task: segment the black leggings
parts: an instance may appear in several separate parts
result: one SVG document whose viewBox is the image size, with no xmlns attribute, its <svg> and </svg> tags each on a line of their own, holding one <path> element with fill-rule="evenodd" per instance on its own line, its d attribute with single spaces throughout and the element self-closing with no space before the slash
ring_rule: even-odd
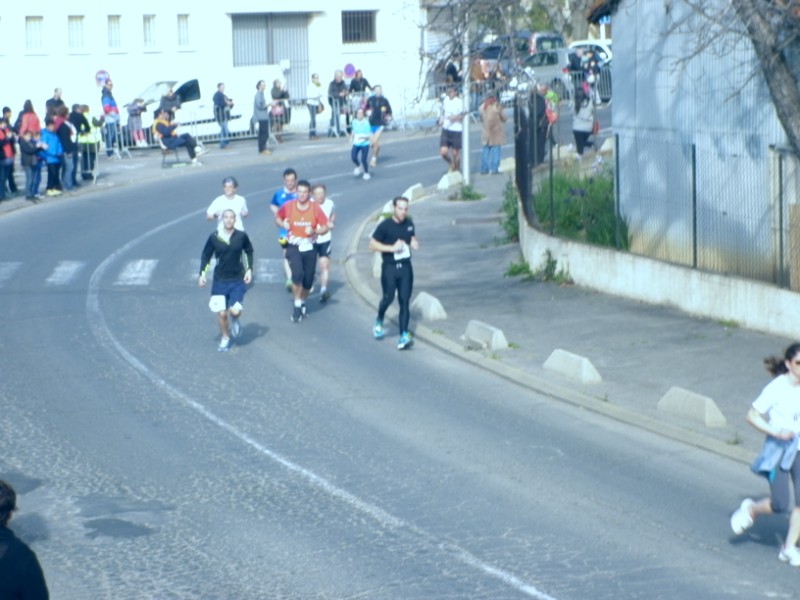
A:
<svg viewBox="0 0 800 600">
<path fill-rule="evenodd" d="M 383 295 L 378 308 L 378 321 L 383 321 L 386 311 L 392 303 L 397 292 L 399 307 L 399 327 L 401 333 L 407 332 L 410 318 L 410 307 L 409 303 L 413 286 L 413 271 L 410 260 L 394 263 L 382 263 L 381 284 Z"/>
<path fill-rule="evenodd" d="M 773 513 L 780 514 L 788 511 L 792 508 L 790 500 L 790 478 L 792 484 L 795 501 L 795 506 L 800 506 L 800 454 L 798 454 L 793 463 L 791 468 L 788 472 L 783 470 L 778 465 L 775 469 L 775 473 L 774 477 L 770 483 L 771 499 L 771 506 Z"/>
</svg>

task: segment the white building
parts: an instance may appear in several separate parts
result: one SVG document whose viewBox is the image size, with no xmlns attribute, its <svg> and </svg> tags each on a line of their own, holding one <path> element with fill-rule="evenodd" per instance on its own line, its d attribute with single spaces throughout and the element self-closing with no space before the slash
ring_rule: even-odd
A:
<svg viewBox="0 0 800 600">
<path fill-rule="evenodd" d="M 430 11 L 422 8 L 418 0 L 295 0 L 291 2 L 233 0 L 220 4 L 181 0 L 169 2 L 144 0 L 134 3 L 102 3 L 82 1 L 42 0 L 32 3 L 5 2 L 0 18 L 0 70 L 4 79 L 0 100 L 17 114 L 26 99 L 31 99 L 38 114 L 43 115 L 45 102 L 59 86 L 66 104 L 88 104 L 93 114 L 100 113 L 100 91 L 95 74 L 105 70 L 114 82 L 114 96 L 121 108 L 156 81 L 199 80 L 202 97 L 192 108 L 196 118 L 211 118 L 211 98 L 218 82 L 226 82 L 226 93 L 235 101 L 234 113 L 242 114 L 242 122 L 249 121 L 256 81 L 266 79 L 268 90 L 274 78 L 281 75 L 292 99 L 303 98 L 311 73 L 318 72 L 326 92 L 334 71 L 351 65 L 361 70 L 370 83 L 383 85 L 385 95 L 392 102 L 396 119 L 427 112 L 431 107 L 419 102 L 428 62 L 422 58 L 428 46 L 442 44 L 441 35 L 430 37 L 424 27 Z"/>
</svg>

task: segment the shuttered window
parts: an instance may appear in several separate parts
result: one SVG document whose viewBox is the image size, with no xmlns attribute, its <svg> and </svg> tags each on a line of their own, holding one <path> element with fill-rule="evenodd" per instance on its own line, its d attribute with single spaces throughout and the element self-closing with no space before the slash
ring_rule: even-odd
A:
<svg viewBox="0 0 800 600">
<path fill-rule="evenodd" d="M 342 11 L 342 40 L 343 44 L 370 43 L 376 41 L 376 11 Z"/>
</svg>

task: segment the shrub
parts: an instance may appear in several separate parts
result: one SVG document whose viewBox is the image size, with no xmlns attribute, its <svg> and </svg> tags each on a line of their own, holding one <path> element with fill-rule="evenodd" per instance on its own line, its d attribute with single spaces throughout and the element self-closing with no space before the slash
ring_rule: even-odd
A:
<svg viewBox="0 0 800 600">
<path fill-rule="evenodd" d="M 504 189 L 501 210 L 504 216 L 501 225 L 505 235 L 504 242 L 509 243 L 519 241 L 519 198 L 515 187 L 512 178 L 509 178 Z"/>
</svg>

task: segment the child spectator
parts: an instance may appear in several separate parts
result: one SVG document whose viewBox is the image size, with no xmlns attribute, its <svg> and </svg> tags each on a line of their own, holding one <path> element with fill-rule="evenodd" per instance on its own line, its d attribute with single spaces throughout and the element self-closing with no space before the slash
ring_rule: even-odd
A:
<svg viewBox="0 0 800 600">
<path fill-rule="evenodd" d="M 48 175 L 45 196 L 57 196 L 62 194 L 60 179 L 60 174 L 63 149 L 56 133 L 56 125 L 53 117 L 47 117 L 45 120 L 45 128 L 41 133 L 42 153 L 47 169 Z"/>
</svg>

